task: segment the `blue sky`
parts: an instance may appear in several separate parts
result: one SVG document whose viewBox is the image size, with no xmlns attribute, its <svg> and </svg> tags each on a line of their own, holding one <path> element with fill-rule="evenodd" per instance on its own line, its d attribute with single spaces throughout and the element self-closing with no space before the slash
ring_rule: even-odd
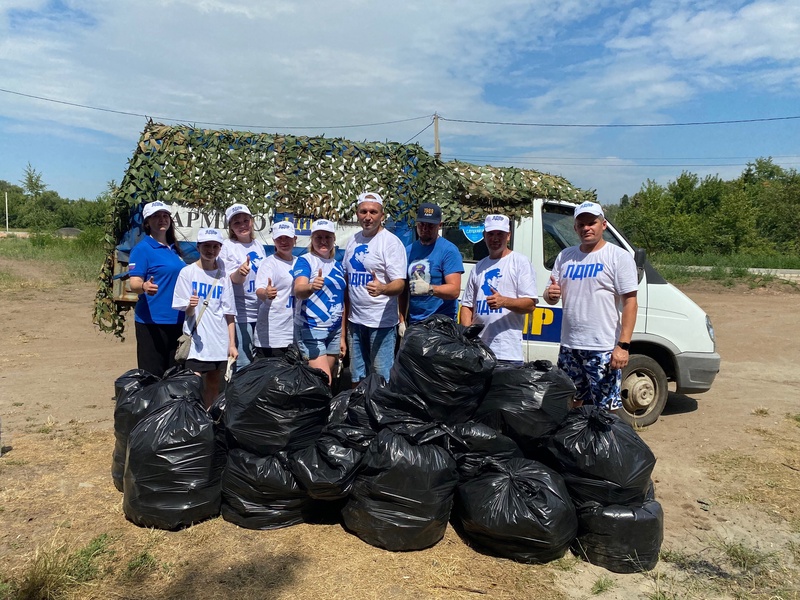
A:
<svg viewBox="0 0 800 600">
<path fill-rule="evenodd" d="M 596 189 L 601 203 L 616 203 L 623 194 L 634 194 L 648 178 L 665 184 L 683 171 L 734 179 L 749 161 L 768 156 L 787 168 L 800 168 L 800 119 L 694 126 L 646 127 L 563 127 L 569 125 L 671 124 L 693 122 L 750 120 L 800 117 L 800 3 L 795 0 L 708 0 L 485 1 L 251 0 L 3 0 L 0 4 L 0 138 L 0 178 L 18 184 L 28 163 L 40 172 L 49 188 L 70 199 L 97 197 L 111 180 L 121 180 L 145 122 L 145 114 L 169 123 L 226 123 L 232 128 L 367 140 L 416 141 L 433 151 L 431 116 L 439 113 L 442 156 L 480 164 L 514 165 L 562 175 L 579 187 Z M 513 126 L 460 121 L 554 124 L 560 127 Z M 334 126 L 386 123 L 367 127 Z"/>
</svg>

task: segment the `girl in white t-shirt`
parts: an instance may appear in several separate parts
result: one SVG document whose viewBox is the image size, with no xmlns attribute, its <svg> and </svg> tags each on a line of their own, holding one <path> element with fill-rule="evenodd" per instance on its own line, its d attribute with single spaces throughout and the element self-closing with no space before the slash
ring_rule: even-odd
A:
<svg viewBox="0 0 800 600">
<path fill-rule="evenodd" d="M 332 373 L 336 360 L 344 356 L 346 347 L 343 319 L 345 276 L 341 263 L 335 260 L 335 224 L 327 219 L 319 219 L 312 223 L 310 252 L 298 258 L 294 272 L 294 295 L 300 303 L 295 313 L 295 340 L 310 366 L 324 371 L 332 382 Z"/>
<path fill-rule="evenodd" d="M 208 410 L 220 391 L 222 377 L 229 359 L 235 359 L 238 354 L 235 335 L 235 323 L 236 311 L 232 286 L 219 257 L 223 241 L 221 233 L 214 229 L 203 229 L 198 233 L 197 248 L 200 254 L 200 260 L 182 269 L 178 276 L 171 306 L 176 310 L 185 311 L 186 317 L 183 328 L 183 332 L 192 336 L 192 343 L 185 366 L 203 378 L 203 401 Z"/>
<path fill-rule="evenodd" d="M 256 294 L 256 278 L 261 262 L 267 257 L 262 244 L 255 240 L 252 215 L 246 205 L 237 203 L 229 207 L 225 214 L 228 225 L 228 238 L 224 241 L 220 257 L 224 263 L 226 272 L 232 282 L 237 312 L 236 327 L 238 356 L 236 368 L 241 369 L 253 361 L 253 338 L 260 303 Z"/>
<path fill-rule="evenodd" d="M 260 302 L 254 340 L 256 358 L 267 358 L 283 355 L 294 340 L 293 321 L 295 306 L 295 299 L 293 291 L 293 271 L 296 259 L 292 253 L 296 242 L 295 228 L 290 221 L 279 221 L 272 225 L 272 237 L 276 252 L 263 261 L 256 278 L 256 293 Z"/>
</svg>

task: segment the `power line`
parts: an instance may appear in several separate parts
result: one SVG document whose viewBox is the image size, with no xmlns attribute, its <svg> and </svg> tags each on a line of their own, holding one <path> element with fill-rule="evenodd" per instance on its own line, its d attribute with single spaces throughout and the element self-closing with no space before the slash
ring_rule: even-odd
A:
<svg viewBox="0 0 800 600">
<path fill-rule="evenodd" d="M 371 123 L 343 125 L 297 126 L 278 126 L 256 125 L 222 123 L 151 115 L 92 106 L 23 93 L 11 90 L 0 88 L 1 92 L 63 105 L 104 112 L 146 118 L 150 118 L 161 121 L 168 121 L 199 124 L 233 128 L 278 130 L 283 129 L 302 129 L 306 130 L 358 128 L 378 126 L 402 123 L 431 118 L 431 115 L 395 120 Z"/>
<path fill-rule="evenodd" d="M 699 126 L 710 125 L 738 124 L 747 123 L 793 120 L 800 119 L 800 115 L 796 116 L 792 116 L 746 119 L 732 120 L 670 123 L 632 124 L 574 124 L 540 123 L 513 122 L 455 119 L 439 116 L 444 121 L 463 123 L 509 126 L 544 127 L 561 128 L 632 128 L 665 127 Z"/>
<path fill-rule="evenodd" d="M 407 145 L 408 144 L 416 138 L 426 130 L 431 127 L 434 123 L 433 118 L 430 123 L 404 143 L 403 145 Z"/>
<path fill-rule="evenodd" d="M 528 155 L 512 155 L 508 156 L 498 155 L 483 155 L 459 154 L 460 158 L 468 159 L 509 160 L 529 159 L 544 160 L 604 160 L 611 157 L 601 157 L 585 156 L 581 157 Z M 643 157 L 617 156 L 613 159 L 622 160 L 754 160 L 752 156 L 716 156 L 694 157 Z M 789 158 L 800 158 L 800 155 L 769 155 L 772 159 Z"/>
<path fill-rule="evenodd" d="M 596 159 L 596 162 L 550 162 L 544 161 L 492 160 L 493 164 L 501 163 L 512 165 L 522 165 L 571 167 L 573 166 L 596 167 L 649 168 L 660 167 L 664 168 L 681 167 L 745 167 L 749 163 L 670 163 L 660 164 L 654 163 L 640 164 L 605 162 L 600 162 L 604 159 Z M 452 155 L 449 154 L 445 156 L 449 159 L 461 160 L 464 156 Z M 800 164 L 796 162 L 781 163 L 787 166 Z"/>
</svg>

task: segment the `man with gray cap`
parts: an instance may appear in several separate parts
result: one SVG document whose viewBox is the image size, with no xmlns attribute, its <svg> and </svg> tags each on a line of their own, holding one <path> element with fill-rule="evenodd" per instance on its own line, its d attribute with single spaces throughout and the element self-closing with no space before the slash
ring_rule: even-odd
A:
<svg viewBox="0 0 800 600">
<path fill-rule="evenodd" d="M 383 198 L 376 192 L 366 192 L 359 195 L 357 202 L 356 215 L 362 230 L 348 240 L 343 261 L 347 283 L 346 293 L 347 333 L 350 356 L 351 379 L 354 386 L 371 373 L 376 373 L 388 380 L 393 361 L 398 317 L 398 296 L 404 291 L 407 259 L 404 246 L 399 238 L 383 227 Z"/>
<path fill-rule="evenodd" d="M 538 295 L 534 270 L 529 260 L 522 254 L 512 251 L 508 246 L 510 235 L 510 221 L 506 215 L 492 214 L 486 217 L 484 225 L 484 240 L 490 255 L 477 263 L 470 275 L 464 292 L 460 317 L 462 325 L 484 324 L 480 337 L 494 352 L 499 362 L 510 364 L 522 364 L 524 360 L 522 345 L 522 332 L 526 315 L 534 310 Z"/>
<path fill-rule="evenodd" d="M 416 230 L 418 239 L 406 248 L 408 263 L 408 277 L 407 294 L 401 295 L 401 314 L 405 314 L 406 304 L 408 309 L 408 322 L 412 324 L 423 320 L 434 314 L 444 314 L 455 320 L 457 311 L 457 300 L 461 292 L 461 276 L 464 271 L 462 257 L 456 245 L 438 235 L 442 220 L 441 207 L 431 203 L 422 203 L 417 211 L 416 220 Z"/>
<path fill-rule="evenodd" d="M 622 248 L 603 239 L 607 225 L 602 208 L 599 204 L 587 201 L 575 208 L 574 215 L 574 228 L 580 239 L 580 244 L 563 250 L 556 259 L 548 285 L 543 294 L 545 301 L 552 305 L 562 300 L 562 318 L 561 341 L 558 364 L 573 380 L 577 389 L 574 405 L 593 404 L 611 411 L 621 408 L 621 371 L 628 363 L 630 344 L 638 309 L 637 299 L 638 279 L 637 268 L 631 254 Z"/>
</svg>

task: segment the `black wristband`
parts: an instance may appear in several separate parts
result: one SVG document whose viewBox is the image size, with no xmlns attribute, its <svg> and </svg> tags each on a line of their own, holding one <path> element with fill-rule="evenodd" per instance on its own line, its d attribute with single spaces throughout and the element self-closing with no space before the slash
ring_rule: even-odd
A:
<svg viewBox="0 0 800 600">
<path fill-rule="evenodd" d="M 621 342 L 621 341 L 616 344 L 622 349 L 628 351 L 630 350 L 630 343 L 628 342 Z"/>
</svg>

